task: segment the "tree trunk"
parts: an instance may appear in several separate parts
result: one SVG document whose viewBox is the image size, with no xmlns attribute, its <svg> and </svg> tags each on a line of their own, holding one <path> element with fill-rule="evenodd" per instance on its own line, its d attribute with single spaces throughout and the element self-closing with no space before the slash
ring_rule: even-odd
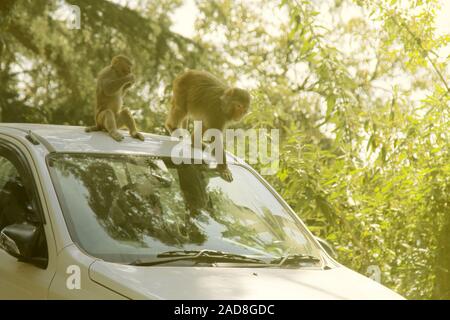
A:
<svg viewBox="0 0 450 320">
<path fill-rule="evenodd" d="M 450 213 L 445 213 L 444 224 L 440 232 L 438 240 L 439 241 L 438 246 L 436 258 L 436 277 L 434 291 L 434 299 L 450 299 Z"/>
</svg>

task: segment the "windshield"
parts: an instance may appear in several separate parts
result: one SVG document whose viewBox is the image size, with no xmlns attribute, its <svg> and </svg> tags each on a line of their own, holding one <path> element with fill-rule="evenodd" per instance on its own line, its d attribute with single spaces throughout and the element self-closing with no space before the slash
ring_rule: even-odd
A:
<svg viewBox="0 0 450 320">
<path fill-rule="evenodd" d="M 49 165 L 63 211 L 73 240 L 90 255 L 112 262 L 129 263 L 138 259 L 157 259 L 159 254 L 170 251 L 191 250 L 213 250 L 259 258 L 267 261 L 289 254 L 317 255 L 316 247 L 309 240 L 302 226 L 261 182 L 256 176 L 242 166 L 229 164 L 233 177 L 233 182 L 224 181 L 216 170 L 205 164 L 187 164 L 175 165 L 170 160 L 146 156 L 124 155 L 69 154 L 55 153 L 49 156 Z"/>
</svg>

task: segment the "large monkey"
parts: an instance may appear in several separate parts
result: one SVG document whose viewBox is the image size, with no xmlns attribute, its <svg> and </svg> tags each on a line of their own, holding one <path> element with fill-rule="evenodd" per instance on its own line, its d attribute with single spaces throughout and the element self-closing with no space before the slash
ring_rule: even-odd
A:
<svg viewBox="0 0 450 320">
<path fill-rule="evenodd" d="M 230 87 L 222 81 L 206 71 L 188 70 L 176 78 L 173 83 L 173 89 L 172 106 L 165 123 L 166 129 L 171 132 L 178 128 L 187 128 L 187 118 L 202 121 L 202 133 L 195 132 L 193 135 L 202 134 L 209 129 L 219 129 L 222 133 L 227 124 L 233 121 L 239 121 L 248 112 L 250 103 L 250 95 L 246 90 Z M 226 163 L 226 157 L 223 153 L 223 164 L 219 164 L 218 168 L 221 172 L 222 177 L 228 181 L 232 181 L 232 176 Z M 219 143 L 223 144 L 223 138 L 221 135 Z"/>
<path fill-rule="evenodd" d="M 101 70 L 97 78 L 95 121 L 97 125 L 86 128 L 86 132 L 106 130 L 112 138 L 119 142 L 124 139 L 123 135 L 117 131 L 123 126 L 127 127 L 131 136 L 144 141 L 144 136 L 137 130 L 135 122 L 128 108 L 122 108 L 123 102 L 123 98 L 127 90 L 135 81 L 135 76 L 131 73 L 132 63 L 126 56 L 121 55 L 113 57 L 110 65 Z"/>
</svg>

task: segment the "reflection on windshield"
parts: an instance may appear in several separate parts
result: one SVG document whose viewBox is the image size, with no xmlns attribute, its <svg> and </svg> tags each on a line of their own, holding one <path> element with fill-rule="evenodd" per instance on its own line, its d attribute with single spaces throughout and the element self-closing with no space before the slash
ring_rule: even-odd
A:
<svg viewBox="0 0 450 320">
<path fill-rule="evenodd" d="M 52 175 L 73 238 L 83 249 L 92 255 L 106 260 L 126 263 L 139 259 L 155 258 L 159 253 L 174 250 L 216 250 L 271 260 L 284 254 L 314 254 L 312 246 L 297 223 L 287 211 L 253 174 L 241 166 L 230 165 L 234 179 L 231 183 L 223 180 L 216 171 L 205 165 L 174 165 L 170 160 L 139 156 L 123 156 L 80 154 L 53 154 L 50 160 Z"/>
</svg>

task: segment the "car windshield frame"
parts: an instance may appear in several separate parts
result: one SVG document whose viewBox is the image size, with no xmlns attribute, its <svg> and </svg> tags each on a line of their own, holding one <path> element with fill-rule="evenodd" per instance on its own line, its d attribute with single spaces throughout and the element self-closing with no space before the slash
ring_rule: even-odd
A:
<svg viewBox="0 0 450 320">
<path fill-rule="evenodd" d="M 93 157 L 113 157 L 117 159 L 121 157 L 144 157 L 154 160 L 171 161 L 175 164 L 181 162 L 169 157 L 140 153 L 89 152 L 69 151 L 62 151 L 60 152 L 52 152 L 46 155 L 45 160 L 52 184 L 55 190 L 55 194 L 57 198 L 69 236 L 75 246 L 85 254 L 95 259 L 104 259 L 89 252 L 83 246 L 78 236 L 78 233 L 74 224 L 71 212 L 67 205 L 63 188 L 57 172 L 52 163 L 52 157 L 56 155 L 87 155 Z M 270 184 L 266 181 L 251 167 L 243 163 L 235 161 L 228 164 L 235 166 L 241 167 L 260 183 L 274 198 L 277 202 L 285 211 L 289 216 L 302 235 L 310 246 L 313 254 L 319 259 L 322 268 L 326 261 L 323 256 L 323 250 L 317 242 L 314 237 L 301 220 L 284 200 L 273 188 Z M 104 260 L 105 261 L 127 265 L 129 263 Z M 187 160 L 194 161 L 195 159 L 192 158 L 188 159 L 177 159 L 180 160 Z M 211 164 L 207 161 L 202 164 Z"/>
</svg>

